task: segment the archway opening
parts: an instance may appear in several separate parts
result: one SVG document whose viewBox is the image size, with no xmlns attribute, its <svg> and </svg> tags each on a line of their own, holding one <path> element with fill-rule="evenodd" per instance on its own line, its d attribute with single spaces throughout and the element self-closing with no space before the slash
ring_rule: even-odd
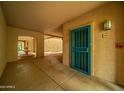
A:
<svg viewBox="0 0 124 93">
<path fill-rule="evenodd" d="M 62 37 L 58 37 L 49 35 L 44 35 L 44 55 L 47 56 L 55 56 L 62 64 L 62 60 L 63 48 L 63 38 Z"/>
<path fill-rule="evenodd" d="M 36 39 L 34 37 L 28 36 L 18 36 L 18 59 L 22 59 L 31 57 L 33 57 L 31 58 L 36 57 Z"/>
</svg>

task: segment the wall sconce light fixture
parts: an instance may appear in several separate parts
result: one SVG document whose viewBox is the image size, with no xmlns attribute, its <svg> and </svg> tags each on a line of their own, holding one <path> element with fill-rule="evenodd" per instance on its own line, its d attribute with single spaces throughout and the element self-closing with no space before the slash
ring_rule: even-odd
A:
<svg viewBox="0 0 124 93">
<path fill-rule="evenodd" d="M 111 20 L 105 20 L 104 23 L 104 29 L 105 31 L 110 30 L 111 30 L 112 26 L 112 24 Z"/>
</svg>

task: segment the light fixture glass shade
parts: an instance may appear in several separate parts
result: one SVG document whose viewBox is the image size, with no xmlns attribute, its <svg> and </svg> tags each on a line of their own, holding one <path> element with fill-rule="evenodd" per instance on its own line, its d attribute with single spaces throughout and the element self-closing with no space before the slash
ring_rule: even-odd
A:
<svg viewBox="0 0 124 93">
<path fill-rule="evenodd" d="M 111 20 L 106 20 L 104 23 L 104 30 L 111 30 L 112 26 L 112 24 Z"/>
</svg>

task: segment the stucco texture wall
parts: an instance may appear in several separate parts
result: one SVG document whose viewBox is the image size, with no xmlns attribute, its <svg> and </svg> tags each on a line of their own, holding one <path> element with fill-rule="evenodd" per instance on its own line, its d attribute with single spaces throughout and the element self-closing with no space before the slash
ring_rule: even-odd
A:
<svg viewBox="0 0 124 93">
<path fill-rule="evenodd" d="M 0 78 L 1 76 L 3 71 L 6 65 L 6 40 L 7 36 L 6 38 L 7 34 L 7 28 L 5 20 L 1 7 L 1 4 L 0 7 Z"/>
<path fill-rule="evenodd" d="M 86 13 L 79 17 L 72 20 L 68 22 L 63 25 L 63 47 L 63 62 L 65 65 L 69 65 L 70 59 L 70 48 L 70 29 L 72 29 L 72 28 L 87 24 L 91 24 L 92 26 L 92 41 L 91 45 L 92 51 L 92 75 L 98 78 L 109 81 L 117 83 L 124 86 L 124 72 L 123 74 L 124 68 L 124 49 L 117 49 L 116 50 L 115 45 L 117 41 L 121 41 L 124 42 L 124 31 L 123 20 L 122 22 L 124 16 L 123 12 L 124 8 L 124 3 L 120 2 L 110 2 L 96 9 Z M 102 25 L 103 27 L 103 23 L 106 19 L 110 19 L 112 22 L 112 29 L 108 31 L 104 31 Z M 103 39 L 102 35 L 105 35 Z"/>
<path fill-rule="evenodd" d="M 62 42 L 62 38 L 58 38 L 54 37 L 53 38 L 45 39 L 44 42 L 44 48 L 45 50 L 43 51 L 48 52 L 62 52 L 62 48 L 63 44 Z"/>
<path fill-rule="evenodd" d="M 44 37 L 42 33 L 40 33 L 32 31 L 27 30 L 14 27 L 8 26 L 8 29 L 7 38 L 8 36 L 7 43 L 8 41 L 7 45 L 8 43 L 7 48 L 7 62 L 10 62 L 17 61 L 18 55 L 17 51 L 18 49 L 17 50 L 18 40 L 18 36 L 30 36 L 36 38 L 36 46 L 37 50 L 36 48 L 37 57 L 41 57 L 44 56 Z"/>
</svg>

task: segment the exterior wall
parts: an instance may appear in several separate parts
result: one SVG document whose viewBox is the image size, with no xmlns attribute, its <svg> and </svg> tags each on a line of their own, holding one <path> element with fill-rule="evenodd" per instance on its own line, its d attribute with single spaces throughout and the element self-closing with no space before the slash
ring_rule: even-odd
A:
<svg viewBox="0 0 124 93">
<path fill-rule="evenodd" d="M 44 56 L 44 37 L 42 33 L 39 33 L 35 32 L 22 29 L 9 26 L 8 29 L 8 35 L 7 33 L 8 37 L 7 54 L 7 62 L 17 61 L 17 55 L 18 57 L 17 53 L 18 55 L 17 51 L 18 53 L 17 48 L 18 40 L 18 36 L 31 36 L 36 38 L 37 44 L 37 49 L 36 53 L 37 57 Z"/>
<path fill-rule="evenodd" d="M 0 6 L 0 78 L 1 76 L 3 71 L 6 65 L 6 39 L 7 37 L 6 38 L 7 34 L 7 28 L 5 20 L 3 14 L 1 7 L 1 4 Z"/>
<path fill-rule="evenodd" d="M 47 52 L 62 52 L 62 51 L 63 47 L 62 49 L 63 44 L 62 41 L 63 43 L 62 38 L 58 38 L 54 37 L 53 38 L 45 39 L 44 42 L 44 51 Z"/>
<path fill-rule="evenodd" d="M 123 65 L 124 57 L 124 49 L 122 49 L 120 50 L 115 48 L 115 44 L 117 41 L 121 41 L 124 42 L 124 31 L 123 20 L 122 22 L 124 16 L 123 12 L 124 8 L 124 3 L 120 2 L 110 2 L 101 7 L 84 14 L 85 15 L 83 15 L 68 22 L 63 25 L 63 47 L 63 64 L 68 65 L 69 65 L 70 59 L 69 61 L 70 49 L 70 29 L 83 25 L 87 24 L 91 24 L 92 26 L 92 41 L 91 45 L 92 51 L 92 75 L 98 78 L 109 81 L 118 83 L 119 84 L 124 86 L 124 73 L 123 75 L 124 67 L 124 63 Z M 104 31 L 102 25 L 103 27 L 103 22 L 107 19 L 113 20 L 112 21 L 112 29 L 109 31 Z M 102 35 L 105 35 L 103 38 Z"/>
</svg>

